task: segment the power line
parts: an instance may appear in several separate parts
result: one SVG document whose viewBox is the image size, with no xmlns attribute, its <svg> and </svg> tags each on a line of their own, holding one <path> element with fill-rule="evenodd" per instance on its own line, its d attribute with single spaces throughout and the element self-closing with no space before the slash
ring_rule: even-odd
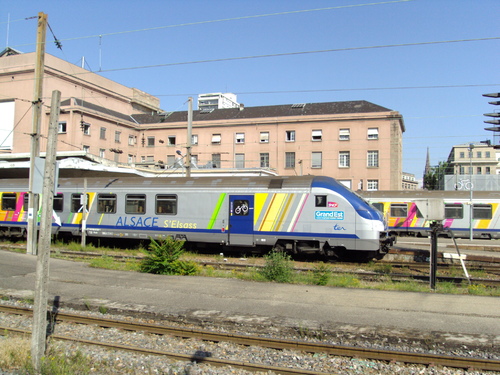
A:
<svg viewBox="0 0 500 375">
<path fill-rule="evenodd" d="M 243 16 L 237 17 L 203 21 L 183 23 L 181 24 L 170 25 L 123 31 L 84 36 L 64 39 L 61 40 L 68 41 L 93 38 L 108 36 L 112 36 L 132 33 L 158 30 L 181 27 L 192 26 L 215 23 L 233 21 L 251 19 L 268 17 L 304 13 L 351 8 L 367 6 L 384 5 L 391 4 L 414 1 L 415 0 L 392 0 L 394 1 L 373 2 L 375 3 L 355 4 L 321 8 L 290 11 L 281 12 L 257 15 Z M 19 19 L 11 22 L 26 20 L 37 17 L 30 17 L 32 18 Z M 32 44 L 26 44 L 20 46 L 30 45 Z M 1 24 L 6 22 L 0 22 Z"/>
<path fill-rule="evenodd" d="M 100 72 L 110 72 L 143 69 L 156 68 L 174 66 L 196 64 L 219 62 L 243 60 L 277 57 L 292 56 L 325 53 L 340 52 L 375 49 L 390 48 L 405 47 L 416 46 L 435 45 L 453 43 L 473 42 L 484 41 L 499 40 L 500 37 L 488 37 L 484 38 L 462 39 L 456 40 L 436 41 L 424 42 L 408 43 L 355 47 L 349 47 L 323 50 L 303 51 L 282 53 L 246 56 L 222 58 L 170 63 L 119 68 L 101 70 Z"/>
<path fill-rule="evenodd" d="M 257 91 L 241 92 L 235 91 L 232 93 L 239 95 L 251 95 L 274 94 L 301 93 L 335 92 L 352 91 L 371 91 L 394 90 L 430 89 L 460 88 L 479 87 L 500 86 L 500 83 L 496 83 L 492 84 L 474 84 L 452 85 L 442 85 L 420 86 L 407 86 L 385 87 L 376 87 L 354 88 L 323 89 L 292 90 Z M 179 96 L 183 97 L 188 96 L 199 95 L 196 93 L 183 93 L 179 94 L 151 94 L 157 97 Z"/>
</svg>

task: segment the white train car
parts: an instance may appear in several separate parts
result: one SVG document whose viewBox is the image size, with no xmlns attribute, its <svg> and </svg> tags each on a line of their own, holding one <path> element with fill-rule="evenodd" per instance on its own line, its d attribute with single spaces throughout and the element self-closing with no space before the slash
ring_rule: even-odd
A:
<svg viewBox="0 0 500 375">
<path fill-rule="evenodd" d="M 103 178 L 87 178 L 85 192 L 83 178 L 60 179 L 54 198 L 54 214 L 59 217 L 61 224 L 52 223 L 54 234 L 73 237 L 81 236 L 83 220 L 86 214 L 86 234 L 91 237 L 105 238 L 146 239 L 170 236 L 185 240 L 187 244 L 199 246 L 217 245 L 225 248 L 248 247 L 259 249 L 277 248 L 296 254 L 316 253 L 331 258 L 352 258 L 367 259 L 384 256 L 391 239 L 387 238 L 383 216 L 365 201 L 331 177 L 299 176 L 281 177 L 268 176 L 258 177 L 139 178 L 135 177 Z M 0 181 L 0 234 L 7 236 L 24 236 L 26 232 L 27 210 L 27 180 L 12 180 Z"/>
<path fill-rule="evenodd" d="M 500 192 L 494 191 L 475 191 L 472 195 L 472 202 L 470 192 L 466 191 L 383 191 L 363 192 L 362 196 L 385 215 L 388 225 L 388 229 L 391 234 L 415 236 L 429 236 L 429 221 L 425 220 L 417 208 L 415 199 L 442 199 L 445 206 L 445 219 L 443 223 L 444 228 L 452 231 L 455 237 L 469 238 L 472 229 L 473 238 L 495 239 L 500 238 L 500 213 L 499 209 L 500 197 Z"/>
</svg>

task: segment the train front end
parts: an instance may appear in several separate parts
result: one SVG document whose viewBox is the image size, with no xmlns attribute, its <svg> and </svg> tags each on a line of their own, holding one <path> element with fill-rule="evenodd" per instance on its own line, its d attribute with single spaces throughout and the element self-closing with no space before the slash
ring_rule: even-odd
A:
<svg viewBox="0 0 500 375">
<path fill-rule="evenodd" d="M 336 222 L 333 226 L 334 232 L 340 234 L 344 233 L 344 237 L 351 237 L 350 241 L 338 242 L 338 236 L 331 238 L 328 242 L 325 253 L 339 258 L 346 259 L 364 261 L 375 258 L 380 260 L 387 253 L 389 248 L 393 243 L 394 239 L 388 236 L 387 228 L 387 224 L 383 214 L 358 195 L 334 179 L 327 177 L 316 177 L 312 186 L 318 189 L 326 189 L 331 190 L 332 200 L 326 203 L 327 207 L 332 206 L 337 206 L 342 213 L 342 220 Z"/>
</svg>

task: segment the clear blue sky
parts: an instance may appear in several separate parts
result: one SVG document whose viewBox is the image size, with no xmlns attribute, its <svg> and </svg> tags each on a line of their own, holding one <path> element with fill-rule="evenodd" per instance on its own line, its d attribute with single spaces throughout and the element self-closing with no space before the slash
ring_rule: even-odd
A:
<svg viewBox="0 0 500 375">
<path fill-rule="evenodd" d="M 23 52 L 35 52 L 36 19 L 24 19 L 45 12 L 53 33 L 62 42 L 63 50 L 56 49 L 51 31 L 47 33 L 47 53 L 79 65 L 85 56 L 86 68 L 124 85 L 138 88 L 160 98 L 162 109 L 169 111 L 187 110 L 187 97 L 209 92 L 231 92 L 237 94 L 239 102 L 249 106 L 337 101 L 366 100 L 402 113 L 405 121 L 403 169 L 421 179 L 428 147 L 433 165 L 446 160 L 453 145 L 493 139 L 493 132 L 485 131 L 484 114 L 496 110 L 482 94 L 500 91 L 499 64 L 500 38 L 499 28 L 500 0 L 417 0 L 403 1 L 353 0 L 210 0 L 145 0 L 141 1 L 117 0 L 56 1 L 0 0 L 0 51 L 7 45 Z"/>
</svg>

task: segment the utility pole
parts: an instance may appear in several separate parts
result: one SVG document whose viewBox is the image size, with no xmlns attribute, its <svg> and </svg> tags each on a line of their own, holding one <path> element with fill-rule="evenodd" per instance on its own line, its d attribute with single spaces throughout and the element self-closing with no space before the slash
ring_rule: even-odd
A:
<svg viewBox="0 0 500 375">
<path fill-rule="evenodd" d="M 187 138 L 187 143 L 186 147 L 187 151 L 186 158 L 186 177 L 191 177 L 191 159 L 192 137 L 192 130 L 193 108 L 193 98 L 189 96 L 188 101 L 188 115 Z"/>
<path fill-rule="evenodd" d="M 42 200 L 42 209 L 39 244 L 39 252 L 37 256 L 35 288 L 35 298 L 33 310 L 33 323 L 31 347 L 32 362 L 36 371 L 40 371 L 41 359 L 44 355 L 46 347 L 47 317 L 47 308 L 51 235 L 53 208 L 53 199 L 55 192 L 56 147 L 57 143 L 58 117 L 59 119 L 61 91 L 52 91 L 51 109 L 47 148 L 46 152 L 43 185 Z"/>
<path fill-rule="evenodd" d="M 27 227 L 27 254 L 37 255 L 36 241 L 37 235 L 37 217 L 39 205 L 39 192 L 35 192 L 35 178 L 37 171 L 35 163 L 40 154 L 40 134 L 41 124 L 44 66 L 45 46 L 47 23 L 48 16 L 40 11 L 38 18 L 36 56 L 34 75 L 33 113 L 31 140 L 29 186 L 28 190 L 29 197 Z"/>
</svg>

